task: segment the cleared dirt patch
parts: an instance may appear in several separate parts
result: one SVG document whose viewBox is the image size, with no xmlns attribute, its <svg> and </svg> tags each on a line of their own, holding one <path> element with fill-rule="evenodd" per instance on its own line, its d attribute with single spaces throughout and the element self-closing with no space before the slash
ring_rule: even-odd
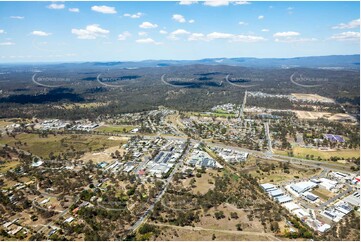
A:
<svg viewBox="0 0 361 242">
<path fill-rule="evenodd" d="M 330 98 L 325 97 L 315 94 L 311 94 L 295 93 L 290 94 L 295 97 L 297 99 L 310 101 L 315 102 L 321 102 L 330 103 L 334 103 L 334 100 Z"/>
<path fill-rule="evenodd" d="M 315 188 L 317 189 L 313 189 L 312 192 L 313 193 L 318 196 L 322 199 L 326 201 L 331 198 L 335 196 L 335 194 L 325 189 L 321 188 Z"/>
<path fill-rule="evenodd" d="M 109 161 L 114 160 L 111 156 L 111 154 L 116 152 L 117 149 L 119 151 L 122 156 L 124 152 L 124 149 L 120 148 L 118 147 L 120 146 L 115 146 L 105 149 L 104 151 L 98 152 L 87 152 L 79 159 L 87 162 L 91 160 L 95 163 L 99 163 L 103 161 Z"/>
<path fill-rule="evenodd" d="M 200 227 L 210 229 L 217 229 L 222 230 L 237 231 L 236 224 L 241 224 L 243 231 L 260 233 L 264 233 L 264 227 L 258 219 L 254 218 L 253 221 L 250 221 L 247 216 L 248 213 L 242 209 L 238 209 L 234 206 L 230 204 L 226 203 L 217 207 L 217 209 L 213 208 L 207 211 L 205 215 L 200 218 L 200 222 L 194 224 L 196 227 Z M 225 217 L 221 219 L 217 219 L 214 214 L 218 211 L 222 211 Z M 231 218 L 231 213 L 237 213 L 238 218 Z"/>
<path fill-rule="evenodd" d="M 334 114 L 327 112 L 316 112 L 306 111 L 302 111 L 296 110 L 298 111 L 293 111 L 299 119 L 303 119 L 312 120 L 320 119 L 322 118 L 327 119 L 331 121 L 347 121 L 354 122 L 355 118 L 348 114 L 339 113 L 335 114 Z"/>
</svg>

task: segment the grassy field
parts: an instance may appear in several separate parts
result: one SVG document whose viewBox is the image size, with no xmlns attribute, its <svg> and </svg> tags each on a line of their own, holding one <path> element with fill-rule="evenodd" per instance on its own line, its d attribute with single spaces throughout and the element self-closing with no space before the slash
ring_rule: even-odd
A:
<svg viewBox="0 0 361 242">
<path fill-rule="evenodd" d="M 314 155 L 314 156 L 316 160 L 319 155 L 323 160 L 331 159 L 329 158 L 333 156 L 341 157 L 345 159 L 355 157 L 360 157 L 360 151 L 351 149 L 334 151 L 323 151 L 316 149 L 297 147 L 293 147 L 293 152 L 295 157 L 305 158 L 307 154 L 310 155 Z"/>
<path fill-rule="evenodd" d="M 22 143 L 26 143 L 26 145 L 20 145 L 19 148 L 25 150 L 43 158 L 48 158 L 49 153 L 52 152 L 56 155 L 65 152 L 73 147 L 77 151 L 86 152 L 91 150 L 95 151 L 104 148 L 120 145 L 120 141 L 108 139 L 108 136 L 94 135 L 55 135 L 57 136 L 50 135 L 46 138 L 41 138 L 36 134 L 21 134 L 17 135 L 15 139 L 11 137 L 2 137 L 0 140 L 0 144 L 7 144 L 14 147 L 15 142 L 21 141 Z"/>
<path fill-rule="evenodd" d="M 97 131 L 113 133 L 125 133 L 129 132 L 134 129 L 136 128 L 136 126 L 126 125 L 105 125 L 107 126 L 102 126 L 95 129 Z"/>
<path fill-rule="evenodd" d="M 160 226 L 158 224 L 158 229 L 163 232 L 154 240 L 159 241 L 211 241 L 214 233 L 215 237 L 215 240 L 224 241 L 264 241 L 273 240 L 272 237 L 268 237 L 266 233 L 261 235 L 257 233 L 253 235 L 249 233 L 243 235 L 242 232 L 236 231 L 228 231 L 226 230 L 223 232 L 217 230 L 213 231 L 210 229 L 201 230 L 196 228 L 175 226 L 174 227 Z"/>
<path fill-rule="evenodd" d="M 210 189 L 214 189 L 214 177 L 211 176 L 212 173 L 215 177 L 217 175 L 217 171 L 211 170 L 206 173 L 207 174 L 202 174 L 202 177 L 198 178 L 199 177 L 194 177 L 195 181 L 195 187 L 191 189 L 194 194 L 200 193 L 203 194 L 207 193 Z M 190 184 L 191 179 L 189 178 L 183 182 L 184 187 L 188 187 Z"/>
<path fill-rule="evenodd" d="M 318 196 L 322 199 L 326 201 L 334 196 L 335 196 L 335 194 L 325 189 L 321 188 L 317 188 L 312 190 L 312 193 Z"/>
<path fill-rule="evenodd" d="M 307 153 L 309 156 L 314 155 L 314 159 L 317 159 L 319 156 L 322 160 L 326 160 L 331 158 L 329 157 L 336 157 L 334 156 L 340 157 L 345 159 L 355 157 L 360 157 L 360 151 L 356 149 L 357 150 L 351 149 L 332 151 L 323 151 L 316 149 L 310 148 L 294 147 L 293 149 L 293 153 L 295 157 L 302 158 L 306 158 Z M 274 149 L 274 153 L 279 155 L 283 155 L 288 156 L 287 151 L 279 150 Z"/>
<path fill-rule="evenodd" d="M 0 164 L 0 173 L 5 173 L 9 170 L 14 168 L 19 164 L 21 163 L 17 161 L 10 161 L 12 162 L 7 162 L 4 164 Z"/>
<path fill-rule="evenodd" d="M 9 122 L 5 120 L 0 120 L 0 127 L 5 127 L 10 124 L 12 124 L 12 122 Z"/>
<path fill-rule="evenodd" d="M 264 161 L 264 160 L 260 162 L 260 164 L 265 165 L 267 164 L 269 166 L 273 164 L 275 167 L 274 169 L 269 171 L 270 172 L 265 172 L 260 169 L 260 167 L 256 166 L 255 167 L 251 169 L 247 169 L 247 173 L 258 179 L 259 183 L 265 183 L 269 182 L 277 184 L 286 181 L 292 180 L 298 177 L 307 178 L 307 177 L 311 177 L 321 172 L 320 170 L 316 170 L 309 168 L 292 165 L 289 166 L 289 173 L 284 172 L 279 166 L 279 162 L 277 161 Z M 254 161 L 247 161 L 247 166 L 251 166 L 251 168 L 254 164 Z"/>
</svg>

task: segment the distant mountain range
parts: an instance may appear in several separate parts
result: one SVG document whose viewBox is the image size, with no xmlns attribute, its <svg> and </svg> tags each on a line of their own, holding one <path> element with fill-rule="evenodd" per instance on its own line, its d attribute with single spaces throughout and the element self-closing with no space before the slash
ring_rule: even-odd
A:
<svg viewBox="0 0 361 242">
<path fill-rule="evenodd" d="M 180 66 L 178 65 L 194 65 L 198 64 L 211 65 L 223 65 L 262 68 L 284 68 L 284 69 L 297 67 L 331 69 L 360 69 L 360 55 L 333 55 L 331 56 L 317 56 L 307 57 L 285 58 L 246 58 L 209 58 L 197 60 L 147 60 L 141 61 L 109 62 L 89 62 L 81 63 L 81 65 L 112 67 L 132 68 L 149 67 Z"/>
<path fill-rule="evenodd" d="M 314 68 L 335 70 L 340 69 L 353 69 L 360 70 L 360 54 L 355 55 L 342 55 L 320 56 L 285 58 L 253 58 L 249 57 L 229 58 L 209 58 L 197 60 L 154 60 L 132 61 L 93 62 L 84 62 L 62 63 L 43 63 L 15 64 L 18 65 L 50 65 L 56 68 L 103 68 L 117 68 L 132 69 L 148 67 L 163 67 L 174 66 L 197 65 L 220 65 L 235 66 L 257 68 L 277 68 L 281 69 L 298 68 Z M 14 64 L 0 64 L 0 66 L 10 66 Z"/>
</svg>

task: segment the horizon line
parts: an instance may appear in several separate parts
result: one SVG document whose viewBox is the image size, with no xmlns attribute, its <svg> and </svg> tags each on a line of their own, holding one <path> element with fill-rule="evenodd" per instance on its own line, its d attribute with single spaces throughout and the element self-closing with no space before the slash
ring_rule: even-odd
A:
<svg viewBox="0 0 361 242">
<path fill-rule="evenodd" d="M 83 60 L 65 61 L 58 60 L 60 61 L 38 61 L 20 62 L 22 61 L 14 62 L 0 62 L 0 65 L 5 64 L 54 64 L 87 63 L 93 63 L 98 62 L 102 63 L 115 62 L 131 62 L 138 63 L 136 62 L 158 61 L 197 61 L 209 59 L 235 59 L 239 58 L 252 59 L 287 59 L 304 58 L 321 57 L 342 56 L 360 56 L 360 53 L 356 54 L 341 54 L 319 55 L 298 56 L 290 57 L 247 57 L 243 56 L 235 57 L 208 57 L 193 59 L 152 59 L 130 60 Z"/>
</svg>

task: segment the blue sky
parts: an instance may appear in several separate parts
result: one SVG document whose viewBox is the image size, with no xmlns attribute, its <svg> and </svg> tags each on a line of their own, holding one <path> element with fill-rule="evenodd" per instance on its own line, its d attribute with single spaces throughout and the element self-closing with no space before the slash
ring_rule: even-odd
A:
<svg viewBox="0 0 361 242">
<path fill-rule="evenodd" d="M 360 3 L 356 1 L 352 2 L 253 2 L 216 0 L 210 3 L 186 1 L 178 2 L 34 2 L 0 2 L 0 62 L 116 61 L 121 60 L 168 59 L 195 59 L 219 57 L 288 57 L 345 54 L 359 54 L 360 24 Z"/>
</svg>

